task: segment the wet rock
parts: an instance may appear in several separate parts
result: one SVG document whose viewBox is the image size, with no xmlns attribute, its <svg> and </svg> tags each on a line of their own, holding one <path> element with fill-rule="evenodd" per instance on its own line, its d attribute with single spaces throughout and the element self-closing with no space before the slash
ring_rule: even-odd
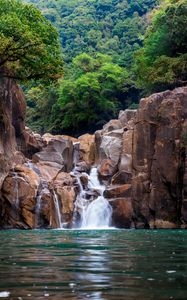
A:
<svg viewBox="0 0 187 300">
<path fill-rule="evenodd" d="M 3 183 L 1 194 L 1 199 L 3 206 L 1 227 L 6 227 L 7 225 L 11 228 L 35 228 L 35 220 L 34 211 L 36 203 L 36 196 L 38 187 L 40 183 L 40 179 L 35 172 L 28 168 L 24 166 L 16 166 L 14 172 L 11 172 L 6 178 Z"/>
<path fill-rule="evenodd" d="M 133 220 L 132 222 L 133 216 L 133 210 L 131 200 L 131 198 L 116 198 L 118 199 L 113 199 L 109 200 L 109 202 L 113 209 L 112 218 L 113 222 L 113 226 L 117 227 L 118 228 L 129 228 L 133 227 Z"/>
<path fill-rule="evenodd" d="M 76 190 L 74 184 L 75 186 L 76 179 L 69 174 L 69 173 L 62 172 L 57 175 L 57 176 L 53 182 L 53 186 L 54 190 L 56 193 L 60 202 L 61 209 L 62 219 L 64 223 L 69 223 L 69 225 L 72 221 L 73 214 L 74 208 L 74 204 L 76 197 Z"/>
</svg>

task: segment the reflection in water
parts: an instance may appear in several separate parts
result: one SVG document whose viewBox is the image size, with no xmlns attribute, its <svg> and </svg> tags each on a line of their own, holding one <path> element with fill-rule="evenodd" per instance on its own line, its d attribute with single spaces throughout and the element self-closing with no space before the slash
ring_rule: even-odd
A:
<svg viewBox="0 0 187 300">
<path fill-rule="evenodd" d="M 7 292 L 7 299 L 52 299 L 56 300 L 69 299 L 121 300 L 172 299 L 187 299 L 187 231 L 150 231 L 142 230 L 138 231 L 130 230 L 86 231 L 76 230 L 70 231 L 66 230 L 60 231 L 37 231 L 0 231 L 0 293 Z"/>
</svg>

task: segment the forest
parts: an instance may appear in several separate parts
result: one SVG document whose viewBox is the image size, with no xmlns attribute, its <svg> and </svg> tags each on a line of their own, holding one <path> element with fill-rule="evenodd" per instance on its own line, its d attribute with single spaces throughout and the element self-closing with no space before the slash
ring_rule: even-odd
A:
<svg viewBox="0 0 187 300">
<path fill-rule="evenodd" d="M 27 0 L 26 2 L 32 2 L 53 25 L 57 29 L 62 50 L 63 66 L 63 78 L 45 83 L 39 79 L 23 83 L 28 108 L 27 115 L 28 126 L 39 132 L 65 133 L 78 135 L 87 131 L 92 132 L 99 128 L 110 119 L 116 117 L 120 109 L 131 108 L 136 108 L 141 97 L 149 94 L 185 84 L 187 75 L 187 51 L 186 47 L 187 29 L 186 23 L 187 1 L 183 0 L 174 1 L 170 0 L 161 1 L 153 0 L 68 0 L 38 0 Z"/>
</svg>

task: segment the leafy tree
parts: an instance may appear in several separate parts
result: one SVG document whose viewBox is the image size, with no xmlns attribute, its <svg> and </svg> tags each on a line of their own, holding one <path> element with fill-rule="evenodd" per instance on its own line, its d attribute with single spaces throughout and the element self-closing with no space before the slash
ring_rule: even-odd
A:
<svg viewBox="0 0 187 300">
<path fill-rule="evenodd" d="M 88 0 L 27 0 L 27 2 L 32 2 L 43 11 L 43 13 L 49 20 L 54 22 L 59 31 L 65 62 L 70 63 L 74 57 L 84 52 L 92 56 L 93 56 L 95 52 L 98 52 L 112 56 L 115 63 L 125 67 L 130 66 L 133 58 L 133 53 L 139 49 L 142 45 L 142 40 L 147 24 L 147 13 L 157 4 L 158 0 Z"/>
<path fill-rule="evenodd" d="M 62 109 L 63 119 L 61 124 L 63 129 L 70 130 L 70 129 L 75 133 L 82 130 L 88 130 L 93 131 L 114 116 L 121 100 L 125 98 L 124 94 L 128 91 L 128 87 L 131 83 L 128 72 L 126 70 L 111 62 L 111 58 L 105 55 L 99 54 L 94 58 L 86 54 L 80 54 L 73 61 L 74 72 L 73 76 L 61 82 L 59 93 L 59 105 Z"/>
<path fill-rule="evenodd" d="M 187 83 L 187 43 L 186 45 L 187 37 L 187 0 L 171 0 L 169 1 L 165 1 L 161 7 L 156 11 L 151 25 L 148 29 L 144 44 L 144 48 L 137 53 L 136 64 L 134 68 L 137 75 L 139 86 L 146 88 L 146 92 L 157 91 Z"/>
<path fill-rule="evenodd" d="M 46 18 L 42 16 L 41 12 L 32 5 L 24 4 L 18 0 L 0 0 L 0 76 L 7 77 L 23 80 L 34 78 L 35 79 L 43 78 L 44 79 L 54 79 L 62 76 L 62 60 L 60 47 L 58 39 L 58 35 L 56 30 Z"/>
</svg>

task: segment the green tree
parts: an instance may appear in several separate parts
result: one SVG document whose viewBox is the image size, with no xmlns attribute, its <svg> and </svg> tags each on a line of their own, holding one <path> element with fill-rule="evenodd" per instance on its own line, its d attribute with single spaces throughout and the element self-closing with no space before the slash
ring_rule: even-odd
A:
<svg viewBox="0 0 187 300">
<path fill-rule="evenodd" d="M 128 85 L 131 84 L 127 70 L 126 70 L 111 62 L 111 58 L 105 55 L 99 54 L 94 58 L 86 54 L 80 54 L 73 61 L 74 72 L 73 77 L 61 81 L 59 93 L 59 105 L 62 110 L 63 119 L 61 124 L 63 129 L 70 130 L 70 129 L 74 132 L 88 130 L 93 131 L 114 116 L 122 98 L 124 101 L 124 96 L 128 89 Z"/>
<path fill-rule="evenodd" d="M 136 55 L 136 63 L 134 67 L 137 77 L 139 86 L 145 88 L 147 92 L 158 91 L 168 88 L 185 84 L 187 81 L 187 43 L 186 45 L 187 37 L 187 0 L 172 0 L 168 1 L 164 1 L 161 7 L 156 11 L 151 25 L 148 29 L 144 44 L 144 48 L 139 51 Z"/>
<path fill-rule="evenodd" d="M 22 80 L 43 78 L 44 79 L 54 79 L 62 76 L 62 61 L 60 44 L 59 44 L 57 31 L 46 18 L 42 16 L 41 12 L 32 5 L 28 4 L 25 4 L 18 0 L 0 0 L 0 76 L 14 78 Z"/>
</svg>

